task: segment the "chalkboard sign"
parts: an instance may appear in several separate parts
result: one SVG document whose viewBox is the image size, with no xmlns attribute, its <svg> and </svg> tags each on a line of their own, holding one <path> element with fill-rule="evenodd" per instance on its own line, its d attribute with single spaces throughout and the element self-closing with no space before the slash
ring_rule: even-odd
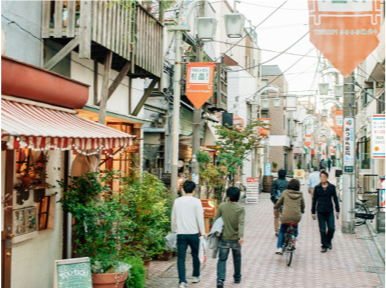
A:
<svg viewBox="0 0 386 288">
<path fill-rule="evenodd" d="M 87 256 L 83 258 L 78 258 L 63 260 L 55 260 L 55 276 L 54 288 L 93 288 L 92 282 L 90 260 Z"/>
</svg>

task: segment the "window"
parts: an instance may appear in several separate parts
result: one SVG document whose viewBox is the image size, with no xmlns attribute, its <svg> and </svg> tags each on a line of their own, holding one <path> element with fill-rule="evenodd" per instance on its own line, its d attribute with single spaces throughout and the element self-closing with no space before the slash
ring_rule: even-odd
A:
<svg viewBox="0 0 386 288">
<path fill-rule="evenodd" d="M 286 129 L 286 117 L 287 116 L 283 115 L 283 129 Z"/>
<path fill-rule="evenodd" d="M 261 81 L 262 87 L 261 85 L 261 89 L 265 88 L 268 84 L 268 79 L 262 79 Z M 265 92 L 261 93 L 261 95 L 268 95 L 269 91 L 263 91 Z"/>
<path fill-rule="evenodd" d="M 50 196 L 46 196 L 42 198 L 42 199 L 37 205 L 39 229 L 39 231 L 44 230 L 46 230 L 48 226 L 49 211 L 50 203 Z"/>
<path fill-rule="evenodd" d="M 373 98 L 367 94 L 369 94 L 373 96 L 374 95 L 373 93 L 373 89 L 371 88 L 365 88 L 363 92 L 362 93 L 362 98 L 363 106 L 366 106 L 368 102 Z"/>
<path fill-rule="evenodd" d="M 262 112 L 261 114 L 261 118 L 269 118 L 269 114 L 266 112 Z"/>
<path fill-rule="evenodd" d="M 379 114 L 383 114 L 385 111 L 385 102 L 377 101 L 377 113 Z M 385 92 L 384 92 L 377 98 L 383 101 L 385 101 Z"/>
</svg>

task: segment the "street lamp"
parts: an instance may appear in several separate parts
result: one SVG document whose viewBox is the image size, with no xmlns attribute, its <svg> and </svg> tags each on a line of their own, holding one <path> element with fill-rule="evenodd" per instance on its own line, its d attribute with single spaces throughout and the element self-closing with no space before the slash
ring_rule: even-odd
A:
<svg viewBox="0 0 386 288">
<path fill-rule="evenodd" d="M 196 22 L 197 34 L 199 40 L 206 41 L 213 41 L 215 36 L 217 23 L 216 19 L 211 17 L 198 17 Z"/>
<path fill-rule="evenodd" d="M 233 13 L 229 14 L 225 14 L 224 17 L 227 35 L 230 38 L 241 38 L 243 35 L 245 19 L 244 15 L 240 13 Z"/>
<path fill-rule="evenodd" d="M 334 91 L 335 97 L 342 97 L 343 95 L 343 85 L 335 85 L 334 87 Z"/>
<path fill-rule="evenodd" d="M 322 115 L 323 117 L 327 117 L 328 115 L 328 109 L 322 109 Z"/>
<path fill-rule="evenodd" d="M 269 99 L 262 99 L 262 108 L 265 109 L 269 109 Z"/>
<path fill-rule="evenodd" d="M 274 98 L 273 101 L 274 107 L 281 107 L 281 99 L 278 97 Z"/>
<path fill-rule="evenodd" d="M 326 95 L 328 94 L 329 84 L 327 83 L 319 83 L 319 89 L 320 95 Z"/>
</svg>

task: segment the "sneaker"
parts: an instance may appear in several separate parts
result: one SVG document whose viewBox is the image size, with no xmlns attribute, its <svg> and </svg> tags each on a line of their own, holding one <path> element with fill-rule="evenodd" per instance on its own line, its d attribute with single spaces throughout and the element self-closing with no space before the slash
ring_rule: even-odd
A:
<svg viewBox="0 0 386 288">
<path fill-rule="evenodd" d="M 240 284 L 241 282 L 241 280 L 235 280 L 235 281 L 236 284 Z"/>
<path fill-rule="evenodd" d="M 224 286 L 223 282 L 222 281 L 218 281 L 217 284 L 217 288 L 223 288 Z"/>
<path fill-rule="evenodd" d="M 179 288 L 185 288 L 187 283 L 183 282 L 182 281 L 179 285 Z"/>
<path fill-rule="evenodd" d="M 192 283 L 196 283 L 200 282 L 200 276 L 196 277 L 193 277 Z"/>
<path fill-rule="evenodd" d="M 321 251 L 323 253 L 327 252 L 327 248 L 322 248 Z"/>
<path fill-rule="evenodd" d="M 282 248 L 278 248 L 276 252 L 277 255 L 282 255 Z"/>
<path fill-rule="evenodd" d="M 333 247 L 331 243 L 328 245 L 328 249 L 332 250 Z"/>
</svg>

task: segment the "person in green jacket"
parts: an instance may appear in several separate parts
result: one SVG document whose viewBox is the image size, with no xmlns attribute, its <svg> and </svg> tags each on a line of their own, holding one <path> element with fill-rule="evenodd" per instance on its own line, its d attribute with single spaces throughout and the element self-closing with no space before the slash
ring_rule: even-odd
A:
<svg viewBox="0 0 386 288">
<path fill-rule="evenodd" d="M 245 208 L 241 205 L 237 203 L 240 197 L 240 190 L 236 187 L 231 187 L 227 189 L 227 202 L 220 204 L 216 213 L 214 220 L 214 222 L 220 217 L 222 217 L 224 224 L 222 235 L 221 235 L 218 247 L 219 253 L 219 257 L 217 267 L 217 287 L 222 288 L 224 284 L 226 273 L 226 263 L 230 249 L 232 250 L 234 266 L 234 279 L 235 283 L 241 283 L 241 246 L 244 241 L 244 232 Z"/>
<path fill-rule="evenodd" d="M 275 206 L 275 210 L 279 208 L 283 205 L 281 217 L 281 225 L 278 238 L 276 254 L 282 255 L 282 249 L 284 237 L 284 233 L 285 233 L 289 223 L 299 223 L 303 214 L 305 210 L 305 203 L 302 192 L 300 190 L 300 182 L 296 179 L 292 179 L 288 184 L 287 188 L 282 194 Z M 298 234 L 298 225 L 296 225 L 297 232 Z"/>
</svg>

